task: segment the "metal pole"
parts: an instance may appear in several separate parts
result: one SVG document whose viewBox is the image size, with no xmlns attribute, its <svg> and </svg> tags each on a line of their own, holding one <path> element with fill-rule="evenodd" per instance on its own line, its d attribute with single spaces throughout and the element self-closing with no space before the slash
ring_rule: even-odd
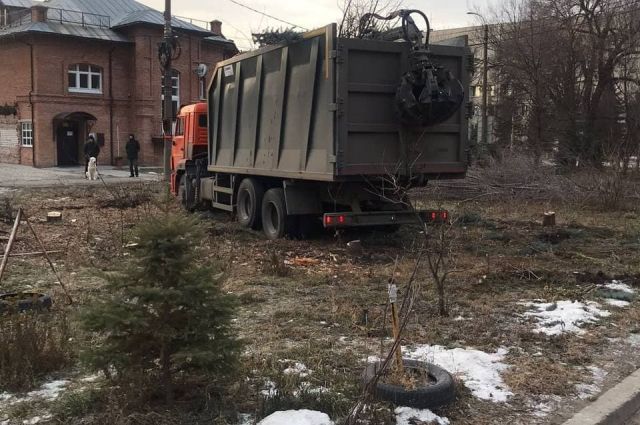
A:
<svg viewBox="0 0 640 425">
<path fill-rule="evenodd" d="M 172 142 L 170 137 L 172 132 L 173 113 L 172 90 L 173 85 L 172 82 L 172 45 L 173 37 L 171 25 L 172 14 L 171 13 L 171 0 L 165 0 L 164 24 L 164 30 L 163 45 L 166 56 L 163 66 L 163 82 L 164 86 L 163 95 L 164 93 L 163 107 L 164 149 L 164 154 L 163 163 L 165 180 L 169 180 L 171 170 L 170 163 Z"/>
<path fill-rule="evenodd" d="M 484 24 L 483 63 L 483 84 L 482 107 L 482 142 L 486 150 L 489 140 L 488 117 L 488 41 L 489 29 L 488 24 Z"/>
</svg>

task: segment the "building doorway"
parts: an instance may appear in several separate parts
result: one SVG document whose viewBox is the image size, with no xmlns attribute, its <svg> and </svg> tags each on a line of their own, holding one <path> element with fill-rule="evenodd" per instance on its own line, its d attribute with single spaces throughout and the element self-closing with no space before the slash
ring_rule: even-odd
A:
<svg viewBox="0 0 640 425">
<path fill-rule="evenodd" d="M 70 121 L 64 121 L 59 124 L 57 134 L 57 150 L 58 166 L 70 166 L 79 165 L 79 145 L 80 143 L 79 126 L 78 122 Z"/>
<path fill-rule="evenodd" d="M 84 143 L 91 129 L 97 120 L 93 115 L 82 112 L 74 112 L 72 113 L 62 113 L 57 115 L 53 120 L 54 124 L 56 143 L 57 166 L 72 166 L 84 164 L 83 149 Z"/>
</svg>

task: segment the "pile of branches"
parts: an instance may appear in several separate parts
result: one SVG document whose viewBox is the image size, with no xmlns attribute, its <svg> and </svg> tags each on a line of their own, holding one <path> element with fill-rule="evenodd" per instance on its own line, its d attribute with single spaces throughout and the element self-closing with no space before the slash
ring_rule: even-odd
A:
<svg viewBox="0 0 640 425">
<path fill-rule="evenodd" d="M 263 32 L 259 33 L 252 33 L 253 41 L 261 47 L 280 44 L 285 44 L 301 40 L 302 38 L 302 32 L 295 31 L 293 28 L 277 29 L 267 29 Z"/>
</svg>

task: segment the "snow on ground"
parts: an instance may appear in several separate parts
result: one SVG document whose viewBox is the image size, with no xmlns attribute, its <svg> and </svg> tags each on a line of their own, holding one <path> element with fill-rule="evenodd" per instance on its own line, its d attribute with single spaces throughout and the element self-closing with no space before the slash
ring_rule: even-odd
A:
<svg viewBox="0 0 640 425">
<path fill-rule="evenodd" d="M 578 393 L 578 398 L 584 400 L 592 397 L 600 393 L 602 384 L 607 374 L 607 372 L 602 369 L 595 366 L 590 366 L 586 368 L 591 371 L 592 375 L 592 383 L 582 383 L 576 385 L 576 390 Z"/>
<path fill-rule="evenodd" d="M 558 335 L 566 332 L 581 333 L 585 333 L 580 327 L 585 324 L 597 322 L 599 318 L 608 316 L 612 313 L 601 309 L 598 303 L 590 301 L 584 303 L 576 301 L 558 301 L 553 303 L 539 302 L 525 302 L 521 304 L 533 309 L 523 314 L 526 316 L 533 317 L 537 319 L 538 324 L 534 332 L 539 333 L 544 333 L 548 335 Z"/>
<path fill-rule="evenodd" d="M 396 415 L 396 425 L 412 425 L 416 423 L 422 423 L 422 421 L 430 424 L 445 425 L 449 425 L 450 421 L 446 418 L 440 417 L 436 415 L 431 411 L 427 409 L 422 410 L 408 407 L 397 407 L 394 411 Z"/>
<path fill-rule="evenodd" d="M 604 300 L 607 304 L 612 306 L 621 308 L 628 307 L 631 303 L 628 301 L 609 298 L 608 298 Z"/>
<path fill-rule="evenodd" d="M 634 294 L 635 290 L 630 286 L 619 281 L 615 280 L 613 280 L 613 281 L 604 285 L 605 288 L 616 291 L 620 291 L 625 292 L 630 294 Z"/>
<path fill-rule="evenodd" d="M 305 364 L 299 362 L 295 362 L 292 366 L 286 368 L 283 372 L 285 375 L 289 375 L 293 374 L 298 375 L 301 377 L 305 377 L 309 375 L 311 372 L 306 366 Z"/>
<path fill-rule="evenodd" d="M 422 345 L 411 348 L 403 348 L 404 357 L 433 363 L 460 377 L 475 396 L 481 399 L 497 402 L 503 402 L 513 394 L 508 388 L 499 373 L 510 367 L 502 362 L 507 353 L 507 349 L 501 349 L 492 354 L 470 348 L 466 349 L 460 348 L 448 349 L 441 346 Z"/>
<path fill-rule="evenodd" d="M 42 416 L 36 416 L 32 418 L 24 420 L 22 421 L 23 425 L 35 425 L 45 421 L 47 421 L 53 417 L 50 413 L 46 415 Z"/>
<path fill-rule="evenodd" d="M 64 391 L 66 387 L 70 382 L 69 380 L 57 380 L 50 382 L 46 383 L 38 390 L 30 392 L 27 395 L 28 398 L 41 398 L 45 400 L 50 401 L 57 399 L 60 394 Z"/>
<path fill-rule="evenodd" d="M 281 411 L 275 412 L 258 423 L 258 425 L 334 425 L 327 414 L 320 412 L 303 409 L 301 410 L 297 410 Z"/>
<path fill-rule="evenodd" d="M 261 390 L 261 394 L 266 398 L 271 398 L 275 397 L 278 393 L 277 387 L 275 383 L 272 381 L 269 380 L 265 381 L 263 389 Z"/>
</svg>

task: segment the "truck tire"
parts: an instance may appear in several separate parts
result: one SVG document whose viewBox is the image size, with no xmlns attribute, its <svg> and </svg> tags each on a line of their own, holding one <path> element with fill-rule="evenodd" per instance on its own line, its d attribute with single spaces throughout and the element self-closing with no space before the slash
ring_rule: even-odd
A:
<svg viewBox="0 0 640 425">
<path fill-rule="evenodd" d="M 415 360 L 403 359 L 403 364 L 406 369 L 426 369 L 431 383 L 425 383 L 412 390 L 408 390 L 400 386 L 378 382 L 376 386 L 372 389 L 374 397 L 379 400 L 388 401 L 401 406 L 420 408 L 433 408 L 443 406 L 449 404 L 455 400 L 455 386 L 454 381 L 450 373 L 444 369 L 434 364 Z M 363 384 L 366 386 L 374 377 L 382 362 L 375 362 L 367 365 L 363 375 Z"/>
<path fill-rule="evenodd" d="M 266 192 L 262 200 L 262 206 L 261 210 L 262 214 L 262 220 L 263 230 L 268 239 L 273 240 L 283 238 L 287 231 L 287 217 L 284 193 L 283 188 L 272 188 Z"/>
<path fill-rule="evenodd" d="M 240 225 L 256 230 L 260 228 L 261 224 L 261 207 L 264 194 L 264 187 L 258 180 L 251 178 L 245 178 L 240 184 L 237 195 L 237 218 Z"/>
<path fill-rule="evenodd" d="M 180 202 L 185 209 L 190 212 L 194 211 L 196 207 L 196 203 L 194 197 L 194 191 L 192 186 L 188 181 L 188 176 L 184 174 L 180 177 L 178 189 L 178 198 Z M 188 182 L 190 187 L 187 187 Z"/>
</svg>

